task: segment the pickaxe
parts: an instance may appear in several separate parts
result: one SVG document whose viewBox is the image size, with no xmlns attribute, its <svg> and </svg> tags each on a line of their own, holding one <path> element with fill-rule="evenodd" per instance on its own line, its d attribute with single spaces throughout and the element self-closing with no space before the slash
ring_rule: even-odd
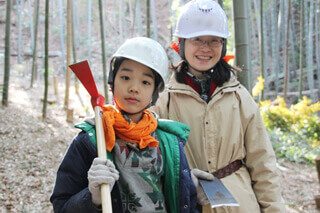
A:
<svg viewBox="0 0 320 213">
<path fill-rule="evenodd" d="M 70 65 L 69 66 L 74 73 L 75 74 L 91 96 L 91 103 L 95 113 L 95 121 L 96 135 L 97 143 L 98 157 L 105 159 L 107 159 L 105 141 L 101 107 L 104 105 L 105 101 L 104 97 L 98 93 L 98 92 L 89 64 L 87 60 L 81 62 Z M 103 213 L 112 213 L 112 207 L 110 189 L 110 184 L 101 184 L 101 191 L 102 209 Z"/>
</svg>

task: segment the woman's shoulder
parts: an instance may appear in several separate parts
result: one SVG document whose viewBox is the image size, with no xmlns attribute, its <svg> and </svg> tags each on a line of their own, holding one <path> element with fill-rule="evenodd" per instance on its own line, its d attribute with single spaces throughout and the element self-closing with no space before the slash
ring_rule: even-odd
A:
<svg viewBox="0 0 320 213">
<path fill-rule="evenodd" d="M 240 83 L 239 82 L 239 86 L 238 86 L 236 91 L 241 101 L 241 102 L 245 104 L 246 103 L 252 105 L 252 104 L 257 105 L 254 100 L 251 94 L 247 88 L 243 85 Z"/>
<path fill-rule="evenodd" d="M 252 96 L 248 89 L 238 80 L 236 75 L 233 72 L 229 80 L 229 81 L 226 82 L 222 87 L 227 90 L 233 91 L 237 94 L 237 98 L 241 101 L 246 101 L 250 100 L 252 103 L 253 99 Z"/>
</svg>

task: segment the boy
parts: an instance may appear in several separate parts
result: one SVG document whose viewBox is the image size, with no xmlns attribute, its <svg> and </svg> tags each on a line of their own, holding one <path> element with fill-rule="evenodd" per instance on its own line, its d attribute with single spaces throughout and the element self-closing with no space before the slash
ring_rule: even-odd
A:
<svg viewBox="0 0 320 213">
<path fill-rule="evenodd" d="M 167 72 L 168 61 L 166 53 L 159 43 L 149 38 L 137 37 L 126 41 L 117 51 L 112 58 L 110 64 L 110 70 L 108 82 L 111 86 L 116 106 L 107 105 L 103 107 L 103 116 L 108 160 L 97 158 L 94 127 L 87 122 L 76 126 L 84 131 L 76 136 L 69 148 L 59 168 L 55 185 L 51 198 L 55 212 L 97 212 L 101 211 L 100 185 L 104 183 L 110 183 L 113 212 L 196 212 L 196 191 L 191 179 L 189 167 L 184 152 L 184 145 L 189 133 L 189 126 L 173 121 L 156 119 L 155 115 L 146 109 L 156 102 L 159 92 L 164 89 L 164 77 Z"/>
</svg>

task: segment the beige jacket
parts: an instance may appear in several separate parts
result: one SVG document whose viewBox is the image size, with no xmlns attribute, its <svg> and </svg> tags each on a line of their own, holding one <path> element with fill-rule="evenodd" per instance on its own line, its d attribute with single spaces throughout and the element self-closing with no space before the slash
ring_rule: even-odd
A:
<svg viewBox="0 0 320 213">
<path fill-rule="evenodd" d="M 161 95 L 156 105 L 152 108 L 160 117 L 175 120 L 189 125 L 191 129 L 188 141 L 185 147 L 186 155 L 191 169 L 196 168 L 207 171 L 212 172 L 224 167 L 235 160 L 242 160 L 245 165 L 237 171 L 221 180 L 239 203 L 241 207 L 221 207 L 213 209 L 211 212 L 239 212 L 244 213 L 267 212 L 285 212 L 285 206 L 280 192 L 279 179 L 277 173 L 275 153 L 274 152 L 260 114 L 259 108 L 247 90 L 232 76 L 231 80 L 221 87 L 217 87 L 208 104 L 200 98 L 197 92 L 188 85 L 177 83 L 173 74 L 166 89 Z"/>
</svg>

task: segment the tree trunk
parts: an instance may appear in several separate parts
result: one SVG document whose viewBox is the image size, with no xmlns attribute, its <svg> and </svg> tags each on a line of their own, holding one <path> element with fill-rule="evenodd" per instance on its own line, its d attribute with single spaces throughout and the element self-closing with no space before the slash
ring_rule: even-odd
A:
<svg viewBox="0 0 320 213">
<path fill-rule="evenodd" d="M 90 65 L 91 59 L 92 50 L 91 43 L 91 33 L 92 27 L 91 23 L 92 13 L 91 14 L 92 10 L 92 4 L 91 0 L 88 0 L 87 3 L 87 16 L 88 32 L 88 60 Z"/>
<path fill-rule="evenodd" d="M 102 71 L 103 73 L 104 91 L 104 96 L 107 103 L 108 101 L 108 86 L 107 82 L 106 67 L 106 62 L 105 45 L 105 32 L 104 28 L 105 24 L 104 17 L 103 8 L 103 4 L 102 0 L 99 0 L 99 4 L 100 18 L 101 43 L 102 53 L 102 62 L 103 67 Z"/>
<path fill-rule="evenodd" d="M 66 81 L 64 107 L 67 110 L 69 106 L 69 99 L 70 81 L 70 70 L 69 66 L 71 63 L 71 49 L 72 25 L 71 21 L 72 9 L 72 1 L 74 0 L 67 0 L 67 54 L 66 59 L 67 63 L 66 72 Z"/>
<path fill-rule="evenodd" d="M 262 76 L 264 80 L 265 78 L 264 59 L 264 24 L 263 19 L 264 21 L 263 6 L 263 0 L 260 0 L 260 48 L 261 46 L 260 51 L 261 49 L 260 56 L 261 76 Z M 259 102 L 263 100 L 264 100 L 264 90 L 262 90 L 260 95 L 260 99 Z"/>
<path fill-rule="evenodd" d="M 72 18 L 71 24 L 72 22 L 72 47 L 73 59 L 73 63 L 75 63 L 77 62 L 76 45 L 77 47 L 76 40 L 76 32 L 79 32 L 75 29 L 77 29 L 76 19 L 76 8 L 74 3 L 73 1 L 72 8 L 72 13 L 71 20 Z M 75 86 L 75 93 L 78 94 L 79 92 L 78 79 L 74 74 Z"/>
<path fill-rule="evenodd" d="M 75 4 L 73 1 L 73 20 L 74 18 L 73 23 L 74 25 L 73 30 L 75 30 L 74 38 L 75 40 L 75 45 L 77 49 L 80 45 L 80 41 L 79 28 L 79 13 L 75 12 L 78 11 L 79 11 L 79 7 L 80 3 L 79 0 L 73 0 L 77 2 Z"/>
<path fill-rule="evenodd" d="M 318 98 L 318 102 L 320 99 L 320 50 L 319 45 L 320 41 L 319 38 L 320 30 L 319 32 L 320 18 L 320 3 L 319 0 L 316 6 L 317 8 L 316 10 L 318 14 L 315 14 L 315 31 L 316 39 L 315 37 L 316 43 L 315 41 L 316 58 L 317 75 L 318 81 L 318 94 L 317 92 Z"/>
<path fill-rule="evenodd" d="M 30 0 L 28 0 L 28 10 L 30 25 L 30 35 L 32 44 L 31 47 L 33 52 L 34 46 L 34 36 L 33 21 L 32 14 L 31 9 L 32 11 L 31 6 Z"/>
<path fill-rule="evenodd" d="M 38 31 L 39 13 L 39 0 L 36 0 L 35 2 L 34 19 L 34 43 L 33 54 L 33 58 L 31 74 L 31 78 L 30 87 L 32 88 L 37 69 L 37 43 Z"/>
<path fill-rule="evenodd" d="M 11 0 L 7 0 L 6 11 L 6 21 L 5 40 L 5 57 L 4 74 L 4 78 L 3 83 L 4 83 L 3 87 L 2 96 L 2 105 L 4 106 L 8 106 L 8 100 L 9 86 L 10 66 L 10 36 L 11 16 L 11 4 L 12 4 Z"/>
<path fill-rule="evenodd" d="M 149 39 L 151 35 L 150 28 L 150 0 L 146 0 L 146 37 L 149 37 Z"/>
<path fill-rule="evenodd" d="M 65 52 L 65 36 L 64 31 L 65 27 L 64 22 L 64 13 L 63 0 L 58 0 L 59 2 L 59 16 L 60 40 L 61 52 L 61 56 L 63 68 L 63 70 L 67 69 L 67 67 L 65 63 L 66 59 Z"/>
<path fill-rule="evenodd" d="M 234 21 L 235 35 L 236 57 L 236 62 L 238 67 L 239 65 L 242 69 L 242 71 L 239 75 L 239 80 L 250 92 L 251 90 L 251 86 L 249 80 L 249 62 L 248 37 L 249 33 L 247 15 L 247 5 L 245 0 L 233 0 Z"/>
<path fill-rule="evenodd" d="M 118 22 L 117 17 L 117 2 L 119 1 L 115 0 L 113 2 L 112 22 L 112 23 L 116 23 L 116 24 L 120 25 L 120 19 Z M 118 35 L 117 36 L 113 36 L 113 42 L 115 45 L 115 49 L 117 49 L 118 45 L 122 43 L 122 41 L 120 37 L 119 35 L 118 37 L 119 32 L 118 31 L 118 27 L 114 27 L 113 30 L 114 28 L 114 35 Z"/>
<path fill-rule="evenodd" d="M 272 70 L 272 64 L 273 60 L 270 56 L 272 53 L 272 20 L 271 16 L 270 11 L 271 6 L 269 4 L 269 9 L 266 5 L 264 8 L 264 20 L 263 18 L 264 24 L 263 37 L 265 38 L 263 44 L 264 42 L 263 50 L 264 48 L 264 59 L 263 57 L 264 63 L 264 80 L 265 78 L 263 93 L 262 100 L 265 100 L 266 96 L 266 94 L 271 90 L 268 86 L 270 81 L 270 73 Z"/>
<path fill-rule="evenodd" d="M 281 51 L 280 47 L 282 43 L 281 42 L 281 27 L 283 24 L 283 9 L 282 11 L 283 5 L 283 0 L 280 0 L 280 6 L 278 16 L 278 21 L 276 29 L 276 41 L 275 45 L 276 49 L 275 50 L 275 58 L 277 58 L 276 62 L 275 60 L 276 66 L 275 73 L 275 77 L 274 81 L 275 85 L 275 96 L 277 96 L 279 91 L 279 73 L 280 73 L 282 68 L 281 65 L 281 56 L 280 51 Z M 275 7 L 278 1 L 274 1 Z"/>
<path fill-rule="evenodd" d="M 153 30 L 153 36 L 154 40 L 158 41 L 158 37 L 157 22 L 156 13 L 155 4 L 154 0 L 150 0 L 150 5 L 152 13 L 151 16 L 152 14 Z"/>
<path fill-rule="evenodd" d="M 48 56 L 49 48 L 49 9 L 49 0 L 46 0 L 45 5 L 45 46 L 45 63 L 44 78 L 45 82 L 44 87 L 44 96 L 43 103 L 42 118 L 45 119 L 46 117 L 47 107 L 48 89 L 48 80 L 49 68 L 48 64 L 49 60 Z"/>
<path fill-rule="evenodd" d="M 271 44 L 270 42 L 271 48 L 271 59 L 273 59 L 278 58 L 279 54 L 277 51 L 277 47 L 279 42 L 277 40 L 277 21 L 276 10 L 272 9 L 270 10 L 271 24 Z M 273 81 L 276 88 L 275 87 L 275 91 L 277 91 L 277 73 L 279 68 L 278 64 L 279 64 L 278 60 L 271 60 L 271 74 L 269 79 Z M 276 2 L 275 0 L 272 4 L 272 8 L 275 8 L 276 4 Z"/>
<path fill-rule="evenodd" d="M 21 64 L 22 60 L 21 59 L 21 47 L 22 33 L 21 35 L 22 27 L 22 15 L 24 0 L 19 0 L 18 2 L 17 0 L 18 8 L 18 64 Z"/>
<path fill-rule="evenodd" d="M 136 3 L 136 17 L 137 21 L 138 35 L 141 36 L 143 35 L 142 31 L 142 27 L 141 14 L 140 4 L 140 0 L 137 0 Z"/>
<path fill-rule="evenodd" d="M 303 72 L 303 68 L 304 48 L 304 19 L 305 21 L 304 16 L 305 16 L 304 11 L 305 11 L 304 6 L 304 0 L 300 0 L 301 4 L 300 13 L 300 51 L 299 56 L 300 54 L 299 65 L 300 70 L 299 77 L 299 100 L 302 100 L 302 86 Z"/>
<path fill-rule="evenodd" d="M 291 81 L 295 81 L 297 77 L 297 72 L 296 74 L 297 69 L 296 58 L 295 50 L 296 40 L 296 36 L 294 20 L 295 20 L 294 17 L 293 2 L 292 0 L 291 7 L 291 17 L 290 28 L 290 37 L 289 35 L 291 49 L 292 63 L 292 68 L 293 72 L 291 75 L 289 72 L 289 83 L 291 78 Z"/>
<path fill-rule="evenodd" d="M 128 32 L 127 32 L 128 30 L 126 18 L 126 15 L 125 10 L 127 9 L 122 9 L 124 10 L 121 10 L 120 14 L 121 18 L 123 21 L 123 30 L 124 42 L 128 37 Z M 123 8 L 124 1 L 121 1 L 122 7 Z"/>
<path fill-rule="evenodd" d="M 289 44 L 290 26 L 291 8 L 291 0 L 289 0 L 288 3 L 288 11 L 287 20 L 286 43 L 286 50 L 284 60 L 285 58 L 285 70 L 284 87 L 284 99 L 286 102 L 287 98 L 288 82 L 288 72 L 289 66 L 288 68 L 289 58 Z"/>
<path fill-rule="evenodd" d="M 121 44 L 124 40 L 123 29 L 123 15 L 122 17 L 123 9 L 123 0 L 120 0 L 119 5 L 119 24 L 120 42 Z"/>
<path fill-rule="evenodd" d="M 280 39 L 281 43 L 281 53 L 282 53 L 281 57 L 282 61 L 281 66 L 281 74 L 284 75 L 285 75 L 285 55 L 286 51 L 287 37 L 287 4 L 288 0 L 283 0 L 282 3 L 282 12 L 280 29 L 281 35 Z M 283 84 L 284 86 L 284 83 Z"/>
<path fill-rule="evenodd" d="M 248 17 L 250 21 L 249 23 L 249 27 L 251 30 L 251 37 L 252 42 L 249 49 L 250 53 L 248 54 L 252 55 L 252 58 L 251 65 L 254 65 L 256 60 L 259 58 L 258 53 L 259 55 L 258 51 L 260 47 L 258 45 L 259 41 L 259 37 L 257 40 L 256 37 L 257 37 L 256 35 L 260 33 L 258 32 L 257 31 L 257 25 L 255 22 L 255 18 L 256 16 L 254 11 L 251 6 L 251 0 L 249 0 L 248 3 L 249 4 L 248 9 Z M 251 76 L 253 80 L 254 79 L 257 79 L 257 77 L 256 73 L 253 72 Z"/>
<path fill-rule="evenodd" d="M 318 183 L 320 184 L 320 156 L 317 156 L 314 161 L 315 161 L 315 165 L 318 179 Z"/>
<path fill-rule="evenodd" d="M 308 35 L 307 43 L 306 48 L 307 46 L 306 56 L 308 79 L 308 86 L 311 91 L 311 98 L 314 102 L 315 101 L 314 90 L 314 86 L 313 67 L 313 21 L 314 15 L 313 17 L 314 11 L 314 1 L 312 0 L 310 0 L 309 17 L 308 29 L 308 33 L 305 35 Z"/>
<path fill-rule="evenodd" d="M 256 19 L 255 17 L 256 25 L 257 29 L 256 29 L 258 37 L 258 40 L 257 38 L 259 45 L 257 49 L 256 48 L 257 54 L 257 61 L 259 60 L 259 56 L 261 55 L 261 47 L 260 43 L 261 39 L 261 18 L 260 9 L 259 11 L 257 0 L 253 0 L 254 9 L 255 13 L 254 12 Z M 260 55 L 259 54 L 260 52 Z"/>
<path fill-rule="evenodd" d="M 51 5 L 49 3 L 49 9 L 50 7 L 49 14 L 52 14 L 50 17 L 49 19 L 49 23 L 54 23 L 54 15 L 52 15 L 55 14 L 55 3 L 57 2 L 53 1 L 50 1 Z M 52 35 L 54 34 L 54 27 L 52 27 L 50 28 L 51 32 L 49 30 L 49 34 Z"/>
<path fill-rule="evenodd" d="M 130 25 L 130 37 L 134 37 L 135 27 L 135 20 L 136 18 L 134 10 L 135 10 L 135 6 L 131 6 L 133 5 L 136 5 L 136 1 L 138 0 L 133 1 L 135 2 L 131 1 L 129 1 L 128 4 L 129 4 L 130 20 L 131 20 Z"/>
</svg>

